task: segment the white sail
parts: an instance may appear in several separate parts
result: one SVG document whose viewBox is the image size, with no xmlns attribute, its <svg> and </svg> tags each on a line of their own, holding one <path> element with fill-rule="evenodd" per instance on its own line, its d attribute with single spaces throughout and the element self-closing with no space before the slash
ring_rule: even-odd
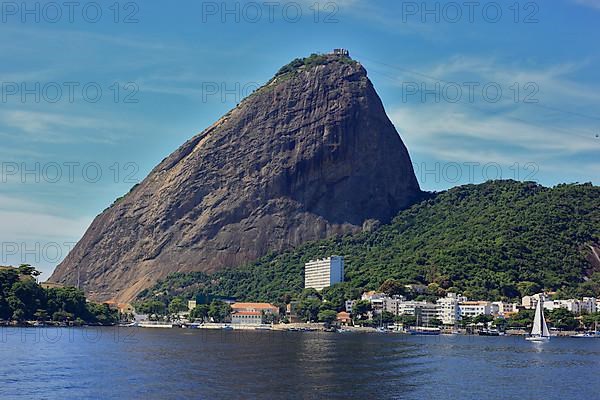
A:
<svg viewBox="0 0 600 400">
<path fill-rule="evenodd" d="M 543 310 L 543 305 L 541 309 L 542 328 L 542 336 L 545 337 L 550 337 L 549 329 L 548 328 L 545 318 Z"/>
<path fill-rule="evenodd" d="M 541 298 L 537 303 L 533 326 L 531 333 L 532 336 L 537 336 L 548 337 L 550 336 L 548 328 L 545 319 L 543 311 L 543 299 Z"/>
</svg>

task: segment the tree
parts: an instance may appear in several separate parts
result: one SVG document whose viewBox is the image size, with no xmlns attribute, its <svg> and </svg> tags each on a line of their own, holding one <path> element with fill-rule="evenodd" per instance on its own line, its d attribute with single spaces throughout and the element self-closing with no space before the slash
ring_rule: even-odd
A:
<svg viewBox="0 0 600 400">
<path fill-rule="evenodd" d="M 188 310 L 187 304 L 186 304 L 184 300 L 178 297 L 175 297 L 170 303 L 168 309 L 170 314 L 178 314 L 179 312 Z"/>
<path fill-rule="evenodd" d="M 199 319 L 203 322 L 208 318 L 209 308 L 210 307 L 206 304 L 198 304 L 190 313 L 190 319 Z"/>
<path fill-rule="evenodd" d="M 358 295 L 357 291 L 346 282 L 342 283 L 338 283 L 332 286 L 324 288 L 321 293 L 322 298 L 333 305 L 335 310 L 340 311 L 345 309 L 345 300 L 351 300 L 357 297 Z"/>
<path fill-rule="evenodd" d="M 392 313 L 388 311 L 382 311 L 382 312 L 379 317 L 381 317 L 379 319 L 382 323 L 386 325 L 391 323 L 394 322 L 395 318 L 395 315 Z"/>
<path fill-rule="evenodd" d="M 389 296 L 402 295 L 406 295 L 406 290 L 404 285 L 400 281 L 393 279 L 386 279 L 380 286 L 378 290 L 383 293 L 387 294 Z"/>
<path fill-rule="evenodd" d="M 62 312 L 77 316 L 79 317 L 87 315 L 86 300 L 83 291 L 73 287 L 67 287 L 63 288 L 51 288 L 46 290 L 46 294 L 47 302 L 46 309 L 49 315 L 53 315 L 57 312 Z"/>
<path fill-rule="evenodd" d="M 473 319 L 473 323 L 477 324 L 481 323 L 486 324 L 489 322 L 493 321 L 494 318 L 491 315 L 482 314 L 475 316 Z"/>
<path fill-rule="evenodd" d="M 111 310 L 108 304 L 101 304 L 90 302 L 86 303 L 86 307 L 88 314 L 87 318 L 85 320 L 99 324 L 104 325 L 111 325 L 118 321 L 118 310 Z"/>
<path fill-rule="evenodd" d="M 517 314 L 511 317 L 508 321 L 508 327 L 515 328 L 527 328 L 532 326 L 535 310 L 520 310 Z"/>
<path fill-rule="evenodd" d="M 317 298 L 306 298 L 300 302 L 297 312 L 301 319 L 307 322 L 314 321 L 318 320 L 318 314 L 320 310 L 321 312 L 321 308 L 322 302 Z"/>
<path fill-rule="evenodd" d="M 582 322 L 583 324 L 586 329 L 597 329 L 598 325 L 600 325 L 600 312 L 590 314 L 586 314 L 582 316 Z"/>
<path fill-rule="evenodd" d="M 34 313 L 34 315 L 35 319 L 40 322 L 43 322 L 48 320 L 48 313 L 45 311 L 47 310 L 39 309 Z"/>
<path fill-rule="evenodd" d="M 161 301 L 155 300 L 150 300 L 152 301 L 147 301 L 136 305 L 136 309 L 139 313 L 144 314 L 149 314 L 164 315 L 166 310 L 165 304 Z"/>
<path fill-rule="evenodd" d="M 508 325 L 507 319 L 499 317 L 493 321 L 493 325 L 500 331 L 505 331 Z"/>
<path fill-rule="evenodd" d="M 354 305 L 352 309 L 352 313 L 356 320 L 357 319 L 363 319 L 366 315 L 371 309 L 371 303 L 367 300 L 358 300 Z"/>
<path fill-rule="evenodd" d="M 570 330 L 574 330 L 579 326 L 579 322 L 575 319 L 575 315 L 567 309 L 562 308 L 558 308 L 549 312 L 547 317 L 550 324 L 554 327 L 559 329 Z"/>
<path fill-rule="evenodd" d="M 33 273 L 36 272 L 36 269 L 30 265 L 28 264 L 22 264 L 18 267 L 18 271 L 20 275 L 27 276 L 33 276 Z"/>
<path fill-rule="evenodd" d="M 228 303 L 218 300 L 214 300 L 209 307 L 208 316 L 213 319 L 214 322 L 225 322 L 230 315 L 232 311 L 231 307 Z"/>
<path fill-rule="evenodd" d="M 12 294 L 8 299 L 14 297 L 12 307 L 14 312 L 18 307 L 22 312 L 23 318 L 30 319 L 34 317 L 34 313 L 46 303 L 44 290 L 32 279 L 25 279 L 27 280 L 15 282 L 11 289 Z"/>
<path fill-rule="evenodd" d="M 318 319 L 319 321 L 324 323 L 326 327 L 328 327 L 337 319 L 337 315 L 336 311 L 332 310 L 323 310 L 318 313 Z"/>
<path fill-rule="evenodd" d="M 395 321 L 401 324 L 405 327 L 412 326 L 416 326 L 417 322 L 417 320 L 416 316 L 408 314 L 404 314 L 397 316 L 395 319 Z"/>
<path fill-rule="evenodd" d="M 521 296 L 530 296 L 540 292 L 542 289 L 538 283 L 534 282 L 527 281 L 523 281 L 516 284 L 517 288 Z"/>
</svg>

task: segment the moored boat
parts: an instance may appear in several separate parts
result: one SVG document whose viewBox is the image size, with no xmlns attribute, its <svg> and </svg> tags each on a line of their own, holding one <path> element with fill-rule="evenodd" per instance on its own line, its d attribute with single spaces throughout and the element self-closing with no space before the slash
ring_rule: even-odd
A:
<svg viewBox="0 0 600 400">
<path fill-rule="evenodd" d="M 165 328 L 170 329 L 168 328 L 173 328 L 173 324 L 164 322 L 154 321 L 144 321 L 138 323 L 138 326 L 144 328 Z"/>
<path fill-rule="evenodd" d="M 441 331 L 440 328 L 430 327 L 416 327 L 408 330 L 408 333 L 412 335 L 440 335 Z"/>
</svg>

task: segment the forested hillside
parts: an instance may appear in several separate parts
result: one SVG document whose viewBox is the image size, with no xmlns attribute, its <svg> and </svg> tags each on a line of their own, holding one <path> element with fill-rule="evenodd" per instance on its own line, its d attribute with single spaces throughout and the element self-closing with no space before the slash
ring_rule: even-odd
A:
<svg viewBox="0 0 600 400">
<path fill-rule="evenodd" d="M 438 194 L 400 213 L 391 224 L 382 226 L 375 231 L 309 243 L 292 251 L 265 256 L 256 262 L 238 269 L 229 269 L 213 275 L 201 273 L 175 274 L 143 293 L 141 297 L 162 291 L 170 296 L 189 296 L 199 292 L 238 297 L 242 299 L 275 301 L 285 294 L 295 295 L 303 289 L 303 265 L 308 260 L 335 254 L 346 257 L 346 282 L 343 290 L 374 289 L 390 277 L 405 283 L 427 283 L 434 294 L 443 295 L 445 291 L 458 291 L 472 298 L 490 299 L 513 298 L 543 290 L 558 290 L 562 296 L 600 295 L 600 267 L 590 247 L 600 248 L 600 187 L 589 184 L 571 184 L 548 188 L 530 182 L 492 181 L 483 184 L 462 186 Z"/>
</svg>

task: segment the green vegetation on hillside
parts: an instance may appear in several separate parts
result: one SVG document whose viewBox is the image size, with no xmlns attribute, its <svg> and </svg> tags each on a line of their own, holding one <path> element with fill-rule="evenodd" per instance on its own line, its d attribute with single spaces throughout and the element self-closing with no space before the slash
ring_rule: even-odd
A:
<svg viewBox="0 0 600 400">
<path fill-rule="evenodd" d="M 34 268 L 28 265 L 23 265 L 18 268 L 0 267 L 0 320 L 21 322 L 28 321 L 45 321 L 87 323 L 108 324 L 116 322 L 116 315 L 108 306 L 92 303 L 87 303 L 83 292 L 73 287 L 55 288 L 44 289 L 36 282 L 34 277 L 40 274 Z"/>
<path fill-rule="evenodd" d="M 320 65 L 324 65 L 334 60 L 339 62 L 350 63 L 357 63 L 349 57 L 340 55 L 335 57 L 330 55 L 324 54 L 320 54 L 312 53 L 309 57 L 303 58 L 297 58 L 292 61 L 279 69 L 279 71 L 275 74 L 275 78 L 280 77 L 284 75 L 292 73 L 296 73 L 299 69 L 303 67 L 310 68 Z"/>
<path fill-rule="evenodd" d="M 294 250 L 278 254 L 270 254 L 244 267 L 229 269 L 210 275 L 202 273 L 174 274 L 140 295 L 145 297 L 158 292 L 166 293 L 168 297 L 178 296 L 190 297 L 197 292 L 236 297 L 242 300 L 277 301 L 287 294 L 297 297 L 303 289 L 303 264 L 309 260 L 336 254 L 345 256 L 346 280 L 340 289 L 347 293 L 358 293 L 362 290 L 376 289 L 389 277 L 405 284 L 416 283 L 429 285 L 429 295 L 440 296 L 449 291 L 460 292 L 473 299 L 512 299 L 542 290 L 558 291 L 558 295 L 564 297 L 590 295 L 600 296 L 600 271 L 593 269 L 586 258 L 590 253 L 590 246 L 600 247 L 600 188 L 589 184 L 564 184 L 550 189 L 531 182 L 491 181 L 483 184 L 461 186 L 439 194 L 399 213 L 392 223 L 372 232 L 333 238 L 304 245 Z"/>
</svg>

